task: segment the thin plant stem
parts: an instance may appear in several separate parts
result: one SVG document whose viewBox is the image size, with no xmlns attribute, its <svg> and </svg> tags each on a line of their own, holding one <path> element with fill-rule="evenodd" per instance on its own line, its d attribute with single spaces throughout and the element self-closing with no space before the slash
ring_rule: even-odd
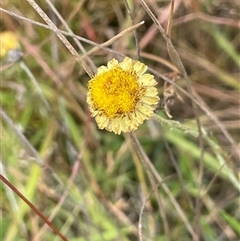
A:
<svg viewBox="0 0 240 241">
<path fill-rule="evenodd" d="M 18 195 L 33 211 L 53 230 L 63 241 L 68 241 L 68 239 L 62 234 L 61 233 L 53 224 L 53 223 L 50 222 L 36 207 L 15 188 L 5 177 L 0 174 L 0 179 L 10 188 L 14 191 L 14 193 Z"/>
<path fill-rule="evenodd" d="M 190 223 L 180 206 L 172 194 L 170 190 L 167 186 L 163 181 L 163 179 L 159 173 L 157 171 L 149 159 L 138 140 L 136 136 L 132 131 L 131 133 L 130 131 L 129 136 L 132 142 L 133 147 L 135 151 L 139 157 L 142 162 L 144 166 L 146 166 L 151 173 L 161 185 L 163 189 L 169 198 L 176 211 L 181 218 L 187 229 L 190 234 L 191 234 L 193 241 L 197 241 L 199 240 Z"/>
<path fill-rule="evenodd" d="M 73 34 L 73 32 L 64 19 L 58 11 L 50 0 L 45 0 L 47 3 L 51 8 L 54 13 L 62 23 L 67 30 L 70 34 Z M 73 38 L 74 42 L 76 43 L 78 47 L 82 52 L 82 53 L 86 54 L 86 50 L 85 49 L 81 43 L 77 38 Z M 90 63 L 91 67 L 94 71 L 95 73 L 96 71 L 96 67 L 92 60 L 87 56 L 86 60 L 87 60 L 88 63 Z"/>
<path fill-rule="evenodd" d="M 153 117 L 156 121 L 164 125 L 166 125 L 170 127 L 171 128 L 176 128 L 196 138 L 198 138 L 199 134 L 200 133 L 196 130 L 191 129 L 191 128 L 186 126 L 186 125 L 181 124 L 179 121 L 169 120 L 162 117 L 156 114 L 154 114 Z"/>
<path fill-rule="evenodd" d="M 139 42 L 136 30 L 133 31 L 133 32 L 135 40 L 136 50 L 138 58 L 139 60 L 140 56 L 140 51 Z M 132 24 L 133 26 L 134 24 L 134 15 L 130 8 L 129 4 L 127 0 L 124 0 L 124 3 L 125 5 L 131 20 Z"/>
<path fill-rule="evenodd" d="M 87 53 L 82 56 L 81 55 L 81 59 L 83 59 L 87 56 L 89 56 L 93 54 L 93 53 L 97 51 L 101 48 L 103 48 L 110 45 L 120 38 L 127 34 L 128 33 L 135 30 L 137 28 L 144 24 L 144 21 L 141 21 L 141 22 L 134 25 L 130 27 L 125 30 L 114 36 L 109 40 L 101 44 L 100 44 L 92 49 Z"/>
<path fill-rule="evenodd" d="M 174 0 L 171 1 L 170 12 L 170 17 L 168 22 L 167 35 L 161 25 L 157 20 L 153 13 L 152 12 L 148 7 L 144 0 L 140 0 L 142 4 L 156 25 L 165 40 L 167 44 L 167 49 L 171 60 L 176 66 L 179 70 L 187 84 L 187 88 L 190 95 L 193 96 L 194 92 L 191 85 L 191 80 L 190 80 L 183 64 L 179 55 L 175 49 L 171 41 L 171 30 L 173 13 L 174 5 Z M 198 115 L 198 111 L 196 103 L 191 99 L 191 105 L 193 110 L 197 125 L 199 134 L 198 137 L 199 145 L 201 152 L 199 160 L 199 171 L 198 180 L 197 184 L 199 188 L 199 193 L 201 190 L 203 171 L 204 155 L 203 140 L 201 128 L 201 124 Z M 196 203 L 196 213 L 195 224 L 198 219 L 200 208 L 199 198 L 197 198 Z"/>
<path fill-rule="evenodd" d="M 66 38 L 58 29 L 54 23 L 52 21 L 39 6 L 34 0 L 27 0 L 29 3 L 40 16 L 45 22 L 55 30 L 57 36 L 76 59 L 82 66 L 86 72 L 90 77 L 93 77 L 94 75 L 92 71 L 85 62 L 84 60 L 80 59 L 80 55 L 78 53 Z"/>
<path fill-rule="evenodd" d="M 19 210 L 19 206 L 17 201 L 14 195 L 14 193 L 12 189 L 8 186 L 7 185 L 3 185 L 3 187 L 5 190 L 6 196 L 7 196 L 12 209 L 15 215 Z M 0 160 L 0 174 L 8 180 L 7 175 L 6 171 L 5 173 L 5 168 L 2 162 L 2 160 Z M 24 233 L 26 234 L 27 232 L 27 230 L 25 222 L 22 220 L 21 219 L 20 224 L 21 228 Z"/>
</svg>

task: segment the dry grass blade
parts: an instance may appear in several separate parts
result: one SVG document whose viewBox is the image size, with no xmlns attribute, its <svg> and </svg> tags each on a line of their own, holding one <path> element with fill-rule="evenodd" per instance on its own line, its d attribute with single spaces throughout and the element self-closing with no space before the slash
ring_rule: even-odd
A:
<svg viewBox="0 0 240 241">
<path fill-rule="evenodd" d="M 78 53 L 77 52 L 70 43 L 61 32 L 59 32 L 57 27 L 55 25 L 51 20 L 39 6 L 35 1 L 31 0 L 27 0 L 30 4 L 35 10 L 49 26 L 54 29 L 56 33 L 59 38 L 72 54 L 82 65 L 82 66 L 91 78 L 93 76 L 93 72 L 90 70 L 85 62 L 86 61 L 81 60 Z"/>
</svg>

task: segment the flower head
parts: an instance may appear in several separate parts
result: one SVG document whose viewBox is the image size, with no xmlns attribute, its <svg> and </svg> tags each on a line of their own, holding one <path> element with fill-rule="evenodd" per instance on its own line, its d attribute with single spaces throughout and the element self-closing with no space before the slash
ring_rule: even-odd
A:
<svg viewBox="0 0 240 241">
<path fill-rule="evenodd" d="M 140 124 L 142 124 L 145 119 L 149 119 L 152 115 L 157 106 L 159 99 L 157 89 L 154 87 L 157 83 L 152 75 L 148 74 L 143 74 L 147 71 L 147 66 L 140 62 L 126 57 L 122 62 L 118 62 L 115 58 L 108 62 L 107 66 L 103 66 L 99 67 L 96 75 L 88 83 L 89 92 L 87 94 L 87 101 L 90 111 L 95 119 L 100 129 L 104 129 L 119 134 L 122 132 L 129 132 L 137 129 Z"/>
<path fill-rule="evenodd" d="M 23 55 L 22 51 L 20 49 L 20 45 L 16 34 L 10 31 L 3 31 L 5 32 L 0 32 L 0 59 L 5 59 L 10 63 L 17 61 L 20 61 Z"/>
</svg>

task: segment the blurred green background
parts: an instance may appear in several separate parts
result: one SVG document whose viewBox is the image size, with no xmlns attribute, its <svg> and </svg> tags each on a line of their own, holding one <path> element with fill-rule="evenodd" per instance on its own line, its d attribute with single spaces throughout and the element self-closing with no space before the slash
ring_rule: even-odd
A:
<svg viewBox="0 0 240 241">
<path fill-rule="evenodd" d="M 6 31 L 13 31 L 21 46 L 24 60 L 11 64 L 7 63 L 7 56 L 2 56 L 1 63 L 0 93 L 1 111 L 1 173 L 56 226 L 61 233 L 71 241 L 132 241 L 137 240 L 176 241 L 200 240 L 207 241 L 238 241 L 240 236 L 239 181 L 239 141 L 240 128 L 239 97 L 240 31 L 239 4 L 237 0 L 176 0 L 173 19 L 171 39 L 192 81 L 192 86 L 201 106 L 205 106 L 213 116 L 222 124 L 223 130 L 201 108 L 197 108 L 197 115 L 206 137 L 194 138 L 187 132 L 171 127 L 171 119 L 168 125 L 162 125 L 154 119 L 145 122 L 135 133 L 144 150 L 163 182 L 159 182 L 139 158 L 128 134 L 117 135 L 103 130 L 98 130 L 94 119 L 90 115 L 86 102 L 87 83 L 90 78 L 79 63 L 61 42 L 54 32 L 25 19 L 17 18 L 1 11 L 0 27 L 1 35 Z M 60 30 L 71 31 L 84 39 L 77 44 L 71 36 L 67 38 L 80 55 L 94 48 L 94 43 L 99 44 L 104 43 L 132 25 L 144 20 L 144 24 L 136 29 L 137 42 L 133 32 L 129 32 L 103 49 L 99 49 L 91 55 L 87 61 L 89 67 L 94 73 L 99 65 L 104 65 L 113 57 L 121 59 L 123 55 L 136 59 L 140 50 L 141 61 L 148 65 L 150 73 L 154 74 L 156 78 L 161 102 L 156 114 L 164 118 L 169 119 L 164 110 L 168 109 L 174 119 L 191 129 L 196 130 L 196 120 L 190 102 L 181 91 L 164 82 L 162 76 L 179 85 L 181 89 L 187 90 L 186 86 L 172 66 L 164 39 L 139 1 L 128 1 L 129 13 L 125 1 L 103 0 L 65 0 L 57 1 L 38 1 L 39 5 Z M 8 241 L 34 240 L 49 241 L 61 240 L 28 205 L 9 189 L 5 183 L 1 182 L 0 196 L 1 212 L 0 234 L 1 240 Z M 0 3 L 1 8 L 29 19 L 45 23 L 27 1 L 5 0 Z M 169 16 L 170 1 L 157 1 L 145 1 L 165 30 Z M 174 92 L 167 100 L 163 94 L 170 90 Z"/>
</svg>

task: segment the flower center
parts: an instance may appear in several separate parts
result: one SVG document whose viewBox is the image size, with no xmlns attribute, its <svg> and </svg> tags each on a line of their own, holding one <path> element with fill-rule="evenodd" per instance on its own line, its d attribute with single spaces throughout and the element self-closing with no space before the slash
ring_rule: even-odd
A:
<svg viewBox="0 0 240 241">
<path fill-rule="evenodd" d="M 89 81 L 90 96 L 93 102 L 94 107 L 99 110 L 103 111 L 109 118 L 113 118 L 119 115 L 134 111 L 136 104 L 139 100 L 142 93 L 141 88 L 137 80 L 137 74 L 133 71 L 126 71 L 119 67 L 111 69 L 104 73 L 97 76 L 90 82 Z"/>
</svg>

